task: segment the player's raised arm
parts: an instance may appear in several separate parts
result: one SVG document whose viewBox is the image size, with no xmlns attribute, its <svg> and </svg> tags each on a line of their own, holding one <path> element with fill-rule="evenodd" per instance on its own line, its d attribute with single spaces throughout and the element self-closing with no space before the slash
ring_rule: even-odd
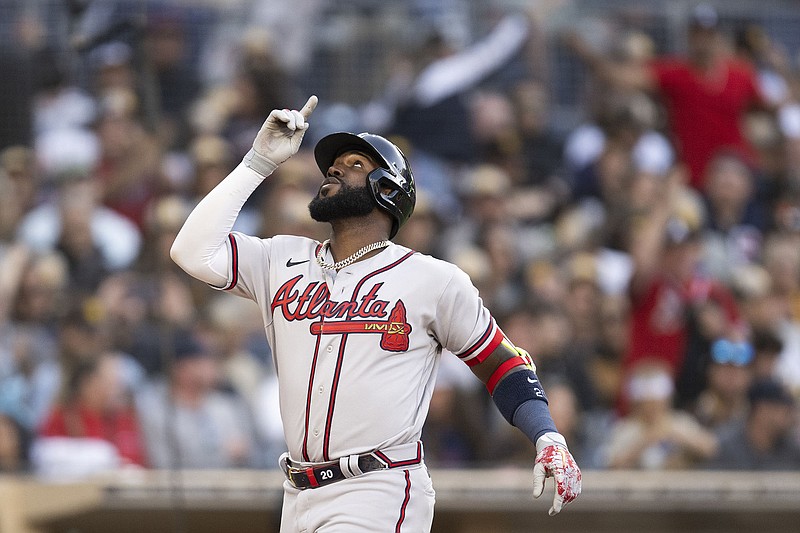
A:
<svg viewBox="0 0 800 533">
<path fill-rule="evenodd" d="M 525 350 L 512 345 L 508 340 L 504 340 L 484 361 L 472 367 L 473 373 L 484 382 L 496 405 L 507 421 L 518 428 L 535 444 L 537 452 L 535 460 L 533 482 L 533 495 L 537 499 L 544 491 L 546 477 L 554 477 L 555 491 L 553 503 L 549 510 L 551 516 L 560 512 L 563 506 L 574 500 L 581 493 L 581 472 L 568 449 L 565 439 L 557 430 L 550 414 L 546 394 L 536 374 L 533 360 Z"/>
<path fill-rule="evenodd" d="M 220 286 L 227 282 L 228 251 L 225 242 L 245 201 L 265 178 L 273 172 L 277 166 L 297 152 L 308 127 L 307 120 L 317 105 L 318 99 L 312 95 L 300 110 L 273 110 L 263 124 L 253 143 L 253 147 L 240 164 L 201 201 L 190 214 L 177 236 L 170 250 L 170 257 L 190 275 L 209 284 Z"/>
</svg>

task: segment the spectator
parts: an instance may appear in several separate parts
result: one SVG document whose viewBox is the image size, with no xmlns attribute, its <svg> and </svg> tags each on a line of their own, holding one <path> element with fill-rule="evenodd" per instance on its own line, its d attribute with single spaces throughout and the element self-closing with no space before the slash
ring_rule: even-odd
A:
<svg viewBox="0 0 800 533">
<path fill-rule="evenodd" d="M 100 204 L 96 186 L 87 174 L 80 174 L 64 181 L 61 185 L 55 199 L 42 204 L 32 210 L 23 218 L 18 229 L 17 238 L 35 250 L 46 251 L 57 247 L 65 232 L 70 233 L 67 248 L 73 255 L 72 274 L 77 276 L 82 264 L 91 267 L 90 263 L 85 263 L 88 254 L 97 254 L 97 267 L 112 271 L 130 267 L 137 258 L 141 244 L 141 233 L 133 222 Z M 92 285 L 98 281 L 95 274 L 90 275 L 88 282 Z"/>
<path fill-rule="evenodd" d="M 233 397 L 216 389 L 220 375 L 219 361 L 214 354 L 188 334 L 179 333 L 175 341 L 174 360 L 166 379 L 156 379 L 140 391 L 137 402 L 148 458 L 154 468 L 231 468 L 256 466 L 252 422 L 244 404 Z"/>
<path fill-rule="evenodd" d="M 29 450 L 33 432 L 31 426 L 30 413 L 26 411 L 24 397 L 25 391 L 20 380 L 6 379 L 0 379 L 0 474 L 22 473 L 29 469 Z"/>
<path fill-rule="evenodd" d="M 244 399 L 254 410 L 257 406 L 258 390 L 262 382 L 266 379 L 267 365 L 271 357 L 267 344 L 263 345 L 266 349 L 256 355 L 251 348 L 256 344 L 254 340 L 262 331 L 260 316 L 257 307 L 245 300 L 216 297 L 208 305 L 209 327 L 208 336 L 212 338 L 216 353 L 220 353 L 220 387 Z"/>
<path fill-rule="evenodd" d="M 598 266 L 593 255 L 586 252 L 576 252 L 567 258 L 564 268 L 567 272 L 568 291 L 564 303 L 564 309 L 570 322 L 572 342 L 584 347 L 583 352 L 588 352 L 599 344 L 601 324 L 600 320 L 601 288 L 599 284 L 597 270 Z"/>
<path fill-rule="evenodd" d="M 0 474 L 9 474 L 25 472 L 28 468 L 28 448 L 30 439 L 30 435 L 20 423 L 15 418 L 0 410 Z"/>
<path fill-rule="evenodd" d="M 545 386 L 551 380 L 565 383 L 573 390 L 581 410 L 593 407 L 595 400 L 594 391 L 586 369 L 586 345 L 574 342 L 569 318 L 563 308 L 555 304 L 538 302 L 528 305 L 521 305 L 508 314 L 501 322 L 502 329 L 509 337 L 514 338 L 517 345 L 529 351 L 537 366 L 537 371 Z"/>
<path fill-rule="evenodd" d="M 630 152 L 617 143 L 608 143 L 594 161 L 588 164 L 576 178 L 572 191 L 573 197 L 571 206 L 565 210 L 564 217 L 568 213 L 579 213 L 588 219 L 598 220 L 601 227 L 601 237 L 606 246 L 620 250 L 627 250 L 628 243 L 629 217 L 638 206 L 633 198 L 634 194 L 633 182 L 634 168 Z"/>
<path fill-rule="evenodd" d="M 716 453 L 718 444 L 713 434 L 705 429 L 688 413 L 673 409 L 671 405 L 674 389 L 670 369 L 660 362 L 640 362 L 629 376 L 626 386 L 631 409 L 629 414 L 620 419 L 612 428 L 605 446 L 605 466 L 614 469 L 626 468 L 659 470 L 689 468 L 711 457 Z"/>
<path fill-rule="evenodd" d="M 421 253 L 441 258 L 442 254 L 439 238 L 444 226 L 442 218 L 437 212 L 427 194 L 418 190 L 414 214 L 399 231 L 396 242 Z"/>
<path fill-rule="evenodd" d="M 471 116 L 466 97 L 486 78 L 506 64 L 519 52 L 530 35 L 530 23 L 523 15 L 509 15 L 496 24 L 490 33 L 482 39 L 460 50 L 453 49 L 440 32 L 432 34 L 415 56 L 416 65 L 411 67 L 411 77 L 405 70 L 394 74 L 405 79 L 406 88 L 396 92 L 398 96 L 388 95 L 388 114 L 393 117 L 389 130 L 408 139 L 415 146 L 425 146 L 438 158 L 455 163 L 475 161 L 477 141 L 472 132 Z M 399 81 L 390 82 L 388 86 L 393 87 Z"/>
<path fill-rule="evenodd" d="M 618 181 L 607 182 L 623 171 L 643 173 L 658 177 L 666 175 L 675 162 L 674 151 L 669 141 L 656 130 L 657 114 L 655 103 L 639 93 L 624 99 L 609 100 L 597 113 L 595 121 L 580 125 L 569 134 L 564 149 L 564 155 L 570 176 L 573 198 L 598 197 L 608 200 L 606 193 L 609 188 L 613 188 Z"/>
<path fill-rule="evenodd" d="M 134 223 L 141 230 L 144 225 L 144 216 L 148 205 L 152 200 L 158 186 L 159 172 L 159 163 L 162 147 L 139 119 L 139 101 L 134 92 L 126 89 L 108 90 L 101 98 L 99 115 L 94 127 L 100 146 L 100 153 L 92 175 L 97 190 L 98 202 Z"/>
<path fill-rule="evenodd" d="M 130 393 L 123 380 L 122 358 L 118 355 L 106 352 L 98 356 L 84 359 L 72 367 L 67 376 L 64 398 L 54 406 L 38 431 L 40 438 L 63 437 L 75 439 L 98 439 L 110 442 L 118 455 L 121 466 L 143 466 L 147 464 L 142 437 L 137 416 L 131 401 Z"/>
<path fill-rule="evenodd" d="M 92 222 L 93 208 L 93 187 L 87 180 L 71 184 L 60 201 L 60 231 L 56 245 L 56 249 L 61 252 L 67 261 L 70 275 L 70 283 L 75 293 L 85 295 L 95 290 L 103 278 L 107 276 L 109 269 L 103 255 L 102 250 L 93 236 Z"/>
<path fill-rule="evenodd" d="M 62 259 L 54 254 L 38 258 L 22 245 L 16 245 L 0 257 L 0 390 L 9 395 L 5 399 L 12 405 L 16 418 L 28 432 L 32 432 L 39 424 L 57 393 L 60 376 L 57 355 L 56 333 L 54 323 L 60 315 L 67 284 L 66 269 Z"/>
<path fill-rule="evenodd" d="M 165 371 L 165 361 L 164 348 L 169 329 L 184 328 L 193 323 L 197 317 L 191 293 L 186 283 L 169 272 L 163 272 L 161 276 L 151 276 L 126 270 L 106 278 L 97 291 L 92 301 L 95 310 L 101 319 L 98 324 L 111 348 L 131 355 L 151 377 Z"/>
<path fill-rule="evenodd" d="M 514 283 L 511 278 L 518 277 L 525 261 L 535 256 L 551 244 L 535 237 L 537 229 L 522 223 L 509 209 L 515 189 L 507 172 L 496 165 L 483 164 L 464 170 L 459 187 L 459 194 L 464 211 L 458 224 L 450 224 L 441 236 L 442 252 L 450 261 L 463 251 L 477 246 L 486 252 L 491 264 L 492 283 L 495 288 L 486 292 L 486 297 L 490 297 L 508 283 Z M 507 296 L 511 304 L 518 293 L 515 287 Z"/>
<path fill-rule="evenodd" d="M 791 89 L 789 81 L 792 77 L 791 60 L 786 49 L 781 45 L 773 41 L 764 27 L 752 21 L 748 21 L 735 32 L 735 51 L 739 58 L 751 64 L 756 72 L 760 90 L 764 97 L 769 103 L 777 106 L 787 103 L 791 98 Z"/>
<path fill-rule="evenodd" d="M 752 335 L 752 341 L 754 352 L 754 356 L 752 372 L 754 381 L 759 381 L 777 378 L 779 374 L 776 367 L 779 356 L 783 348 L 783 344 L 778 335 L 771 331 L 763 329 L 754 329 Z"/>
<path fill-rule="evenodd" d="M 128 44 L 122 41 L 112 41 L 98 46 L 90 52 L 89 57 L 91 70 L 92 92 L 97 99 L 108 93 L 119 90 L 137 92 L 136 71 L 134 65 L 134 49 Z"/>
<path fill-rule="evenodd" d="M 744 417 L 748 406 L 747 393 L 751 383 L 753 374 L 754 348 L 747 342 L 733 342 L 727 339 L 718 339 L 711 345 L 710 358 L 707 369 L 707 387 L 701 392 L 693 409 L 693 413 L 701 424 L 712 431 L 717 431 L 726 426 L 734 424 Z"/>
<path fill-rule="evenodd" d="M 186 112 L 190 104 L 197 96 L 201 88 L 198 74 L 191 58 L 190 42 L 187 36 L 187 12 L 179 7 L 172 5 L 160 5 L 150 11 L 145 30 L 143 46 L 151 65 L 160 104 L 160 119 L 156 129 L 164 147 L 169 148 L 185 144 L 186 126 Z"/>
<path fill-rule="evenodd" d="M 156 273 L 163 274 L 175 269 L 167 261 L 169 245 L 191 209 L 191 202 L 179 194 L 164 194 L 156 198 L 148 207 L 145 217 L 145 223 L 143 233 L 143 245 L 136 264 L 136 270 L 142 273 Z"/>
<path fill-rule="evenodd" d="M 590 468 L 606 468 L 606 463 L 602 451 L 612 427 L 618 419 L 617 407 L 623 384 L 623 357 L 627 350 L 630 324 L 629 301 L 624 295 L 608 295 L 603 297 L 599 312 L 599 319 L 602 326 L 597 344 L 586 353 L 585 367 L 590 383 L 590 389 L 594 391 L 594 403 L 582 412 L 579 431 L 583 445 L 581 452 L 585 463 Z"/>
<path fill-rule="evenodd" d="M 662 57 L 648 64 L 614 63 L 586 43 L 575 33 L 568 38 L 568 45 L 603 80 L 614 85 L 645 90 L 657 90 L 667 110 L 671 132 L 680 157 L 689 167 L 691 185 L 701 190 L 704 184 L 703 179 L 707 165 L 720 148 L 736 149 L 753 164 L 754 153 L 745 136 L 741 126 L 742 118 L 751 107 L 762 103 L 757 80 L 751 66 L 733 58 L 728 54 L 716 10 L 706 4 L 701 4 L 692 11 L 688 26 L 687 56 L 683 57 Z"/>
<path fill-rule="evenodd" d="M 764 237 L 764 233 L 768 226 L 768 217 L 763 205 L 757 197 L 757 179 L 753 172 L 736 154 L 720 152 L 709 162 L 706 172 L 704 196 L 707 215 L 703 241 L 704 255 L 704 263 L 709 273 L 724 282 L 730 281 L 732 271 L 739 266 L 756 263 L 760 259 Z"/>
<path fill-rule="evenodd" d="M 34 131 L 37 137 L 61 129 L 88 127 L 95 117 L 96 111 L 96 103 L 89 93 L 79 85 L 77 80 L 71 79 L 66 61 L 53 50 L 49 51 L 41 50 L 35 59 L 39 72 L 38 85 L 34 93 L 34 101 L 32 106 Z"/>
<path fill-rule="evenodd" d="M 491 417 L 491 412 L 484 401 L 484 392 L 479 381 L 449 353 L 444 353 L 438 371 L 429 411 L 423 430 L 423 438 L 425 439 L 426 461 L 430 460 L 431 464 L 443 468 L 463 468 L 474 464 L 478 464 L 489 456 L 488 446 L 490 445 L 481 426 Z M 513 438 L 511 432 L 507 435 L 501 430 L 500 440 L 509 444 Z M 516 444 L 524 446 L 525 438 Z M 530 442 L 525 447 L 530 453 Z M 508 450 L 509 455 L 515 455 L 514 451 Z"/>
<path fill-rule="evenodd" d="M 800 250 L 796 237 L 790 234 L 775 232 L 764 242 L 761 263 L 769 276 L 775 292 L 783 297 L 789 317 L 795 321 L 800 321 Z"/>
<path fill-rule="evenodd" d="M 41 47 L 43 34 L 41 22 L 30 14 L 30 10 L 24 8 L 20 2 L 18 6 L 7 2 L 3 4 L 4 26 L 5 31 L 0 36 L 0 67 L 4 73 L 0 81 L 0 94 L 5 95 L 0 101 L 0 116 L 4 117 L 0 125 L 0 150 L 11 145 L 29 144 L 33 137 L 33 117 L 32 109 L 37 83 L 37 50 Z"/>
<path fill-rule="evenodd" d="M 795 400 L 781 384 L 773 380 L 755 382 L 750 389 L 748 394 L 750 406 L 746 419 L 732 428 L 720 434 L 720 446 L 717 454 L 709 461 L 707 466 L 712 469 L 741 470 L 797 470 L 800 466 L 800 446 L 795 438 L 796 414 Z"/>
<path fill-rule="evenodd" d="M 30 148 L 20 145 L 15 145 L 0 151 L 0 244 L 12 241 L 18 226 L 23 217 L 35 204 L 38 199 L 39 185 L 39 178 L 34 153 Z"/>
<path fill-rule="evenodd" d="M 800 323 L 791 316 L 786 295 L 776 290 L 775 283 L 767 270 L 760 266 L 754 266 L 739 273 L 736 283 L 740 298 L 741 306 L 748 324 L 756 331 L 766 332 L 777 337 L 782 348 L 773 367 L 775 372 L 773 376 L 778 379 L 793 392 L 800 391 Z"/>
<path fill-rule="evenodd" d="M 597 346 L 587 362 L 587 371 L 592 383 L 592 387 L 596 392 L 596 407 L 604 411 L 613 411 L 622 388 L 623 370 L 623 359 L 628 349 L 628 344 L 630 337 L 630 303 L 623 295 L 605 296 L 601 303 L 599 315 L 602 324 L 601 333 Z"/>
<path fill-rule="evenodd" d="M 193 184 L 192 190 L 186 191 L 191 198 L 198 201 L 222 181 L 235 163 L 232 158 L 233 148 L 228 141 L 220 136 L 211 134 L 200 134 L 193 139 L 189 146 L 189 152 L 194 171 Z"/>
<path fill-rule="evenodd" d="M 634 220 L 630 248 L 635 269 L 630 284 L 632 321 L 629 348 L 624 360 L 625 370 L 629 371 L 640 360 L 653 358 L 664 362 L 670 370 L 676 383 L 676 398 L 680 405 L 691 402 L 703 387 L 702 371 L 698 373 L 697 366 L 702 360 L 711 339 L 732 334 L 740 325 L 740 318 L 734 297 L 722 283 L 705 275 L 700 268 L 700 232 L 701 212 L 679 182 L 679 175 L 673 174 L 656 189 L 650 201 Z M 621 401 L 624 410 L 624 394 Z"/>
<path fill-rule="evenodd" d="M 258 131 L 262 122 L 261 117 L 272 109 L 281 106 L 289 96 L 291 84 L 288 73 L 280 64 L 276 56 L 276 50 L 265 43 L 263 33 L 249 33 L 242 41 L 242 47 L 237 71 L 231 86 L 227 88 L 230 102 L 222 121 L 222 129 L 216 133 L 221 134 L 232 147 L 231 158 L 237 162 L 249 149 L 249 142 L 245 139 L 251 139 Z M 206 96 L 212 99 L 220 97 L 212 92 Z"/>
<path fill-rule="evenodd" d="M 552 102 L 549 96 L 548 87 L 542 80 L 531 79 L 518 82 L 511 90 L 511 100 L 517 121 L 517 127 L 520 137 L 519 155 L 522 159 L 522 174 L 515 176 L 515 183 L 540 187 L 555 194 L 563 190 L 562 159 L 562 143 L 551 124 L 552 117 L 551 108 Z"/>
</svg>

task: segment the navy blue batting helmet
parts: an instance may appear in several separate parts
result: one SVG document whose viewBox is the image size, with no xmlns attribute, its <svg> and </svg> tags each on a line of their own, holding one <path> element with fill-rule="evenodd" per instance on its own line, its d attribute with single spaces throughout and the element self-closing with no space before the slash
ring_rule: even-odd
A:
<svg viewBox="0 0 800 533">
<path fill-rule="evenodd" d="M 368 133 L 355 134 L 347 132 L 337 132 L 323 137 L 316 145 L 314 151 L 315 161 L 324 175 L 336 158 L 345 151 L 356 150 L 367 154 L 373 158 L 379 166 L 367 175 L 367 184 L 377 205 L 392 216 L 393 222 L 390 238 L 394 237 L 399 229 L 410 217 L 414 209 L 416 198 L 414 179 L 408 160 L 402 152 L 394 143 L 379 135 Z"/>
</svg>

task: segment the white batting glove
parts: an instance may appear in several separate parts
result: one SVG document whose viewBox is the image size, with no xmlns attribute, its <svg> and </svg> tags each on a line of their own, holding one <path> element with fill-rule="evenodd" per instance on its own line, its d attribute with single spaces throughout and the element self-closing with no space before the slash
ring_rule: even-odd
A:
<svg viewBox="0 0 800 533">
<path fill-rule="evenodd" d="M 245 158 L 245 163 L 258 173 L 266 176 L 280 164 L 292 156 L 298 151 L 305 133 L 309 125 L 307 120 L 317 105 L 318 99 L 315 95 L 311 95 L 301 110 L 276 109 L 271 111 L 257 135 L 253 144 L 253 148 Z"/>
<path fill-rule="evenodd" d="M 553 504 L 549 510 L 549 515 L 553 516 L 561 511 L 564 506 L 576 499 L 581 492 L 581 472 L 574 459 L 568 449 L 564 438 L 560 433 L 548 432 L 538 438 L 536 443 L 537 455 L 534 468 L 533 493 L 535 498 L 540 497 L 544 490 L 546 477 L 553 477 L 555 482 L 555 492 Z"/>
</svg>

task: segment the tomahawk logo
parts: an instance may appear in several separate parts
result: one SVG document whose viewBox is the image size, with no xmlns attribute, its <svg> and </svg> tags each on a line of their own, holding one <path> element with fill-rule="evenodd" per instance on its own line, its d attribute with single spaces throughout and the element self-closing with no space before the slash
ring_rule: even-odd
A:
<svg viewBox="0 0 800 533">
<path fill-rule="evenodd" d="M 403 300 L 398 300 L 390 312 L 387 311 L 390 301 L 378 299 L 378 292 L 384 283 L 377 283 L 358 300 L 338 302 L 329 299 L 330 294 L 325 283 L 311 282 L 303 288 L 297 287 L 303 275 L 289 279 L 277 290 L 271 306 L 273 314 L 279 310 L 287 321 L 318 319 L 310 325 L 310 332 L 315 335 L 337 335 L 356 333 L 381 334 L 380 346 L 385 350 L 397 352 L 408 351 L 411 326 L 407 323 L 406 310 Z"/>
<path fill-rule="evenodd" d="M 391 312 L 388 320 L 380 321 L 358 320 L 350 320 L 330 322 L 317 321 L 311 324 L 310 329 L 311 333 L 316 335 L 325 334 L 376 333 L 381 333 L 380 347 L 385 350 L 397 352 L 406 351 L 410 345 L 408 336 L 412 328 L 406 321 L 406 310 L 402 300 L 398 300 Z"/>
</svg>

